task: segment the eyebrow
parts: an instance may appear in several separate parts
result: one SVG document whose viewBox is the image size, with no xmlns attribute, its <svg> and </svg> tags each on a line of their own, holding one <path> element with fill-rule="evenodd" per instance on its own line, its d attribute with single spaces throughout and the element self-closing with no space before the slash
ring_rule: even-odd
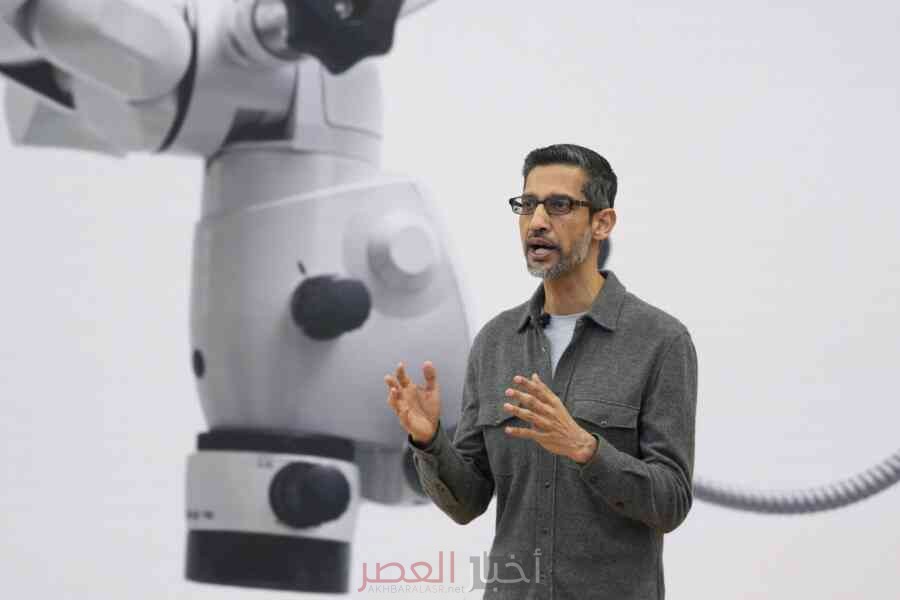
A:
<svg viewBox="0 0 900 600">
<path fill-rule="evenodd" d="M 544 200 L 553 197 L 563 197 L 568 199 L 571 201 L 577 201 L 577 199 L 565 193 L 559 192 L 551 192 L 544 196 Z M 533 193 L 523 193 L 520 197 L 527 198 L 536 198 L 540 199 L 538 195 Z"/>
</svg>

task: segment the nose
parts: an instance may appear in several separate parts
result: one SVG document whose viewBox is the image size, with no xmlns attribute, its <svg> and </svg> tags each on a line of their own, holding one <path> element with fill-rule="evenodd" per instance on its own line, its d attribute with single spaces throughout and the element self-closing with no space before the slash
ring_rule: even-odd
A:
<svg viewBox="0 0 900 600">
<path fill-rule="evenodd" d="M 550 214 L 544 206 L 544 202 L 542 202 L 536 206 L 533 213 L 531 213 L 531 222 L 549 225 L 550 223 Z"/>
<path fill-rule="evenodd" d="M 532 213 L 530 222 L 529 229 L 535 232 L 549 229 L 550 220 L 550 216 L 546 211 L 544 203 L 540 203 L 535 208 L 534 212 Z"/>
</svg>

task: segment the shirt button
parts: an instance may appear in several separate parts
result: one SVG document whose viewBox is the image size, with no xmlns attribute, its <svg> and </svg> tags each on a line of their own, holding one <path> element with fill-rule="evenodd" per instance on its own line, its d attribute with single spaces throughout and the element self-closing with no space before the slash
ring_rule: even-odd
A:
<svg viewBox="0 0 900 600">
<path fill-rule="evenodd" d="M 598 477 L 596 476 L 592 476 L 591 475 L 590 480 L 592 483 L 596 483 L 598 481 Z"/>
<path fill-rule="evenodd" d="M 551 482 L 549 481 L 545 481 L 544 483 L 544 487 L 547 488 L 549 488 L 551 484 Z"/>
<path fill-rule="evenodd" d="M 547 534 L 549 533 L 549 529 L 545 527 L 541 529 L 542 534 Z"/>
</svg>

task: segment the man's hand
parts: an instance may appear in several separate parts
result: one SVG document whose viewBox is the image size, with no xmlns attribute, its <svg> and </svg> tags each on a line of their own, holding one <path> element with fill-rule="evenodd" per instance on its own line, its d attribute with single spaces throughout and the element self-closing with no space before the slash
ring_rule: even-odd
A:
<svg viewBox="0 0 900 600">
<path fill-rule="evenodd" d="M 401 424 L 415 442 L 424 445 L 431 441 L 435 435 L 440 414 L 440 387 L 437 381 L 436 368 L 428 361 L 423 364 L 423 373 L 426 383 L 425 387 L 417 385 L 408 378 L 402 361 L 398 366 L 394 375 L 385 375 L 384 380 L 388 388 L 387 402 L 397 415 Z"/>
<path fill-rule="evenodd" d="M 570 458 L 580 464 L 584 464 L 593 457 L 597 447 L 597 440 L 574 420 L 560 399 L 540 379 L 535 372 L 530 380 L 517 374 L 512 381 L 524 388 L 525 392 L 510 388 L 506 389 L 506 396 L 519 400 L 519 407 L 508 402 L 503 405 L 504 410 L 532 424 L 533 428 L 506 427 L 505 431 L 509 436 L 532 439 L 552 453 Z"/>
</svg>

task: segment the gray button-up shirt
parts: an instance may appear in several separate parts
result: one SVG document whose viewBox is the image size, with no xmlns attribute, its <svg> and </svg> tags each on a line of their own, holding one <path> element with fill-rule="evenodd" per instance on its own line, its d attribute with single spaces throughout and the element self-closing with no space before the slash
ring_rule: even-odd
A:
<svg viewBox="0 0 900 600">
<path fill-rule="evenodd" d="M 678 319 L 629 292 L 611 270 L 600 270 L 606 280 L 588 312 L 582 316 L 553 376 L 548 338 L 539 323 L 545 297 L 542 282 L 529 301 L 493 317 L 476 335 L 469 356 L 460 418 L 452 442 L 440 422 L 436 436 L 422 449 L 407 437 L 422 487 L 441 510 L 462 525 L 483 513 L 497 492 L 496 530 L 486 571 L 485 598 L 567 600 L 663 600 L 663 534 L 673 530 L 684 520 L 692 504 L 692 480 L 697 382 L 697 356 L 690 334 Z M 507 436 L 504 425 L 530 427 L 529 423 L 502 410 L 507 387 L 521 389 L 512 382 L 515 375 L 529 377 L 534 372 L 551 387 L 578 423 L 598 439 L 596 454 L 585 464 L 551 453 L 532 440 Z"/>
</svg>

